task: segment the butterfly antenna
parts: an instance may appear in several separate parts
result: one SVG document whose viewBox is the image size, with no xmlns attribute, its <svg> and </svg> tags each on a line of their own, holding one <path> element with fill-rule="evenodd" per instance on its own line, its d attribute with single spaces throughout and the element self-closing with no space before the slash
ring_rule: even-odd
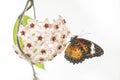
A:
<svg viewBox="0 0 120 80">
<path fill-rule="evenodd" d="M 81 36 L 79 37 L 90 34 L 92 33 L 87 33 L 83 30 L 82 30 L 79 35 L 76 36 Z"/>
<path fill-rule="evenodd" d="M 82 36 L 90 34 L 92 33 L 90 33 L 85 33 L 78 36 Z"/>
</svg>

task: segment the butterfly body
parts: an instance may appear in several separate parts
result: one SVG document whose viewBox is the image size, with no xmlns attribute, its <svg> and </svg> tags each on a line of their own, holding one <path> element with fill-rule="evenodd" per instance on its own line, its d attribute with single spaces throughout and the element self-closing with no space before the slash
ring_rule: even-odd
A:
<svg viewBox="0 0 120 80">
<path fill-rule="evenodd" d="M 65 51 L 65 58 L 69 61 L 73 63 L 73 64 L 81 62 L 88 58 L 91 58 L 97 56 L 101 56 L 104 52 L 102 48 L 96 44 L 91 41 L 81 38 L 79 38 L 76 36 L 74 37 L 72 37 L 70 41 L 70 43 L 67 47 Z"/>
</svg>

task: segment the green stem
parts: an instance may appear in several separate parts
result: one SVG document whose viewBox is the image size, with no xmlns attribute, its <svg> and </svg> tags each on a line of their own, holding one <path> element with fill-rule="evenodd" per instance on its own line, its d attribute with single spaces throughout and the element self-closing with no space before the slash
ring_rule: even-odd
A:
<svg viewBox="0 0 120 80">
<path fill-rule="evenodd" d="M 33 5 L 33 9 L 34 15 L 34 19 L 36 19 L 36 13 L 35 9 L 34 0 L 31 0 L 31 1 Z"/>
<path fill-rule="evenodd" d="M 34 3 L 34 1 L 32 0 L 28 0 L 23 11 L 20 15 L 19 17 L 19 21 L 17 31 L 16 38 L 17 36 L 17 44 L 19 49 L 23 56 L 27 59 L 31 66 L 33 71 L 33 75 L 34 79 L 32 80 L 38 80 L 36 76 L 36 74 L 32 61 L 30 59 L 24 52 L 21 48 L 19 39 L 18 34 L 20 25 L 22 21 L 22 19 L 26 11 L 28 11 L 33 5 L 34 17 L 35 19 L 36 17 Z M 29 4 L 29 2 L 31 2 L 30 6 L 28 6 Z"/>
<path fill-rule="evenodd" d="M 35 70 L 32 62 L 30 62 L 33 72 L 33 78 L 34 76 L 33 80 L 38 80 L 38 78 L 37 78 Z"/>
<path fill-rule="evenodd" d="M 35 9 L 34 0 L 28 0 L 31 2 L 29 7 L 26 9 L 28 10 L 33 6 L 34 18 L 35 20 L 36 18 L 36 13 Z"/>
</svg>

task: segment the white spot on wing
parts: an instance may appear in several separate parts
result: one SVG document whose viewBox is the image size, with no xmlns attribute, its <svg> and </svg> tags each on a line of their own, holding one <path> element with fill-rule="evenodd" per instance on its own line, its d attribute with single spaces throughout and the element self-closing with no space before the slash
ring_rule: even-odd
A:
<svg viewBox="0 0 120 80">
<path fill-rule="evenodd" d="M 95 54 L 95 48 L 93 42 L 91 45 L 91 53 L 92 55 Z"/>
</svg>

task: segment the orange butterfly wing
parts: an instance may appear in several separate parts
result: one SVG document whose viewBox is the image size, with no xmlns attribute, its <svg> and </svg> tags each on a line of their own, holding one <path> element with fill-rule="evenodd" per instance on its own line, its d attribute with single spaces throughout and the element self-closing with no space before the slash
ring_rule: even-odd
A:
<svg viewBox="0 0 120 80">
<path fill-rule="evenodd" d="M 100 56 L 104 53 L 103 49 L 96 44 L 88 40 L 80 38 L 74 37 L 76 38 L 71 39 L 71 41 L 69 42 L 71 42 L 67 47 L 65 51 L 65 58 L 69 61 L 73 63 L 73 64 L 78 63 L 83 61 L 87 58 L 91 58 L 96 56 Z"/>
</svg>

